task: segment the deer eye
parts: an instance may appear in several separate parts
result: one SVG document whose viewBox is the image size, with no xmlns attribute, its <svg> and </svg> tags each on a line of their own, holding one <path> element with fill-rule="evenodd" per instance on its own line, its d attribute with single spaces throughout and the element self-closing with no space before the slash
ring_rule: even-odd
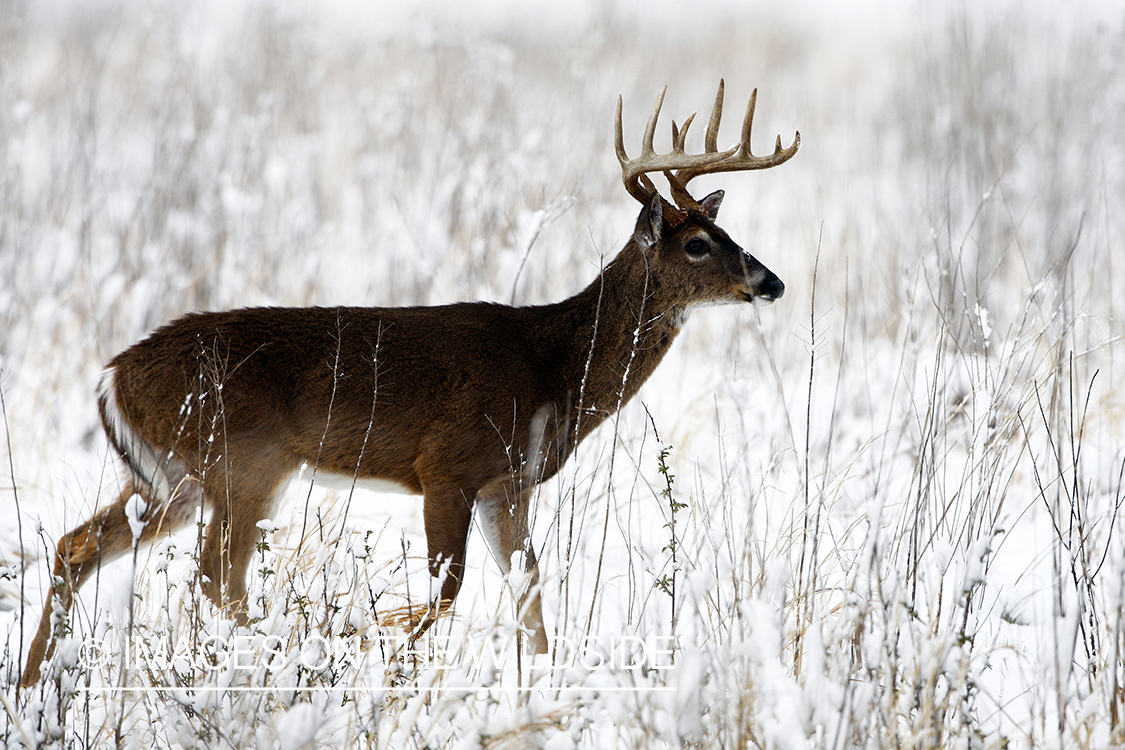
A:
<svg viewBox="0 0 1125 750">
<path fill-rule="evenodd" d="M 695 238 L 689 241 L 685 246 L 685 252 L 693 259 L 700 259 L 710 252 L 710 245 L 702 239 Z"/>
</svg>

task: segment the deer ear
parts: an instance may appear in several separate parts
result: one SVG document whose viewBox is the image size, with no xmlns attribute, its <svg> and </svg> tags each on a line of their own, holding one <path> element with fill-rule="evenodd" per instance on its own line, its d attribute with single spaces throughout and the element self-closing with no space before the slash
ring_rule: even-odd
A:
<svg viewBox="0 0 1125 750">
<path fill-rule="evenodd" d="M 663 225 L 663 217 L 664 201 L 658 193 L 654 192 L 652 196 L 639 215 L 634 234 L 635 241 L 644 248 L 653 248 L 659 243 Z"/>
<path fill-rule="evenodd" d="M 700 205 L 707 217 L 713 222 L 716 218 L 721 204 L 725 195 L 724 190 L 717 190 L 704 198 L 700 201 Z"/>
</svg>

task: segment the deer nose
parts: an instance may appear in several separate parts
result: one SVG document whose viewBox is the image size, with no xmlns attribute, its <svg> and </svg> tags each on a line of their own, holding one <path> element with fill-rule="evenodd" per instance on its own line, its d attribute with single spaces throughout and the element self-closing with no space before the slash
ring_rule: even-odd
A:
<svg viewBox="0 0 1125 750">
<path fill-rule="evenodd" d="M 772 272 L 768 272 L 768 276 L 758 285 L 758 296 L 763 299 L 770 301 L 775 301 L 783 296 L 785 289 L 784 283 Z"/>
</svg>

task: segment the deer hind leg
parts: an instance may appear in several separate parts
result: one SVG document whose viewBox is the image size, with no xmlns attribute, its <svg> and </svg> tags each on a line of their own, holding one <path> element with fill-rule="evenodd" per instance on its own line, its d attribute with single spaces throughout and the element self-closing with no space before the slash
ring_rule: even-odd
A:
<svg viewBox="0 0 1125 750">
<path fill-rule="evenodd" d="M 479 495 L 477 502 L 477 518 L 486 541 L 493 556 L 505 577 L 511 573 L 511 560 L 516 551 L 523 552 L 523 565 L 527 578 L 521 590 L 517 592 L 521 623 L 531 634 L 532 653 L 546 653 L 548 649 L 546 630 L 543 620 L 537 561 L 530 539 L 527 516 L 532 489 L 520 492 L 514 505 L 510 503 L 506 492 L 502 489 Z"/>
<path fill-rule="evenodd" d="M 183 526 L 192 516 L 201 499 L 198 484 L 186 479 L 181 481 L 168 502 L 154 502 L 150 497 L 153 493 L 130 482 L 110 505 L 103 508 L 91 519 L 66 534 L 59 540 L 54 561 L 52 581 L 38 628 L 29 650 L 28 659 L 21 680 L 21 686 L 28 687 L 38 682 L 42 663 L 53 655 L 56 643 L 53 621 L 55 612 L 68 612 L 73 603 L 75 593 L 99 568 L 124 554 L 138 545 Z M 139 520 L 145 522 L 136 540 L 126 508 L 133 495 L 140 495 L 146 504 Z"/>
<path fill-rule="evenodd" d="M 227 455 L 237 457 L 234 463 L 210 468 L 205 483 L 205 497 L 211 513 L 205 532 L 200 561 L 200 572 L 204 577 L 203 590 L 216 606 L 225 609 L 241 624 L 246 623 L 247 588 L 246 575 L 259 538 L 257 523 L 270 517 L 278 490 L 293 472 L 292 462 L 276 452 L 260 446 L 239 448 L 231 441 L 227 447 Z"/>
</svg>

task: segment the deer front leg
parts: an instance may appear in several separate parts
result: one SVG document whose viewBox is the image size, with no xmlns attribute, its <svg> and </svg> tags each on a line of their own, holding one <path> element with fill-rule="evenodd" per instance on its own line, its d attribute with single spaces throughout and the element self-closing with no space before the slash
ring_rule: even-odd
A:
<svg viewBox="0 0 1125 750">
<path fill-rule="evenodd" d="M 471 502 L 460 489 L 440 489 L 427 485 L 424 489 L 424 522 L 428 548 L 429 571 L 432 577 L 441 581 L 437 598 L 431 598 L 427 620 L 421 632 L 428 628 L 441 609 L 451 608 L 463 581 L 466 543 L 471 521 L 472 507 Z"/>
<path fill-rule="evenodd" d="M 200 561 L 200 572 L 205 578 L 204 592 L 218 607 L 227 611 L 240 626 L 247 623 L 247 574 L 260 534 L 256 523 L 271 516 L 277 492 L 294 469 L 295 460 L 279 451 L 228 437 L 228 453 L 241 457 L 239 464 L 212 468 L 208 475 L 205 492 L 211 515 L 206 530 Z"/>
<path fill-rule="evenodd" d="M 517 592 L 521 624 L 531 635 L 532 653 L 546 653 L 548 649 L 546 630 L 543 620 L 539 583 L 539 574 L 536 557 L 531 543 L 527 520 L 528 505 L 531 493 L 530 489 L 520 493 L 514 505 L 509 503 L 506 493 L 500 491 L 479 497 L 477 503 L 477 518 L 491 552 L 505 577 L 511 573 L 511 561 L 514 551 L 523 551 L 523 564 L 527 579 L 522 589 Z"/>
</svg>

